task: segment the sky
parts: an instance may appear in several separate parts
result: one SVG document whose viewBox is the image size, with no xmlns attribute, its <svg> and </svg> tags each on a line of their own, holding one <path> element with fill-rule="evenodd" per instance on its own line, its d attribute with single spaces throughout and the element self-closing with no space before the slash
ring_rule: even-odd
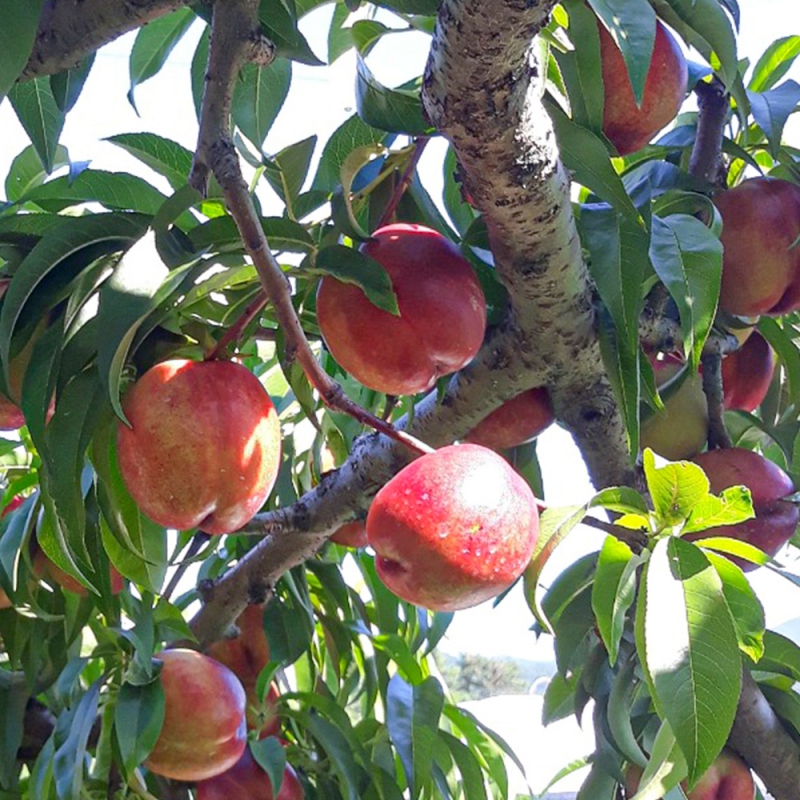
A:
<svg viewBox="0 0 800 800">
<path fill-rule="evenodd" d="M 151 131 L 194 149 L 197 127 L 189 86 L 189 68 L 200 29 L 198 24 L 182 41 L 159 76 L 135 89 L 139 117 L 127 102 L 128 54 L 135 34 L 129 34 L 101 50 L 78 105 L 68 117 L 61 140 L 73 161 L 91 160 L 93 168 L 136 172 L 167 192 L 166 182 L 116 147 L 102 141 L 105 137 L 122 132 Z M 263 148 L 269 154 L 315 133 L 324 141 L 354 110 L 354 57 L 349 53 L 327 69 L 295 65 L 292 91 Z M 551 658 L 550 639 L 544 638 L 538 643 L 528 629 L 533 621 L 519 590 L 513 591 L 496 610 L 488 603 L 457 615 L 442 646 L 451 653 L 472 652 L 537 660 Z M 585 467 L 568 433 L 553 425 L 539 439 L 539 452 L 544 474 L 546 500 L 553 506 L 582 503 L 593 494 Z M 800 31 L 795 0 L 740 0 L 742 15 L 739 55 L 751 55 L 753 63 L 772 39 Z M 384 38 L 369 57 L 370 67 L 381 82 L 393 87 L 420 74 L 426 59 L 428 38 L 416 32 Z M 769 622 L 777 624 L 799 613 L 800 590 L 760 569 L 750 577 L 765 605 Z M 28 143 L 7 101 L 0 105 L 0 177 L 6 174 L 12 160 Z M 545 577 L 545 582 L 581 554 L 600 546 L 603 537 L 595 531 L 580 527 L 554 554 Z M 434 198 L 440 195 L 443 142 L 435 139 L 427 149 L 421 165 L 423 179 Z M 327 23 L 331 10 L 324 7 L 305 19 L 302 26 L 315 53 L 325 58 Z M 281 213 L 275 196 L 265 193 L 262 200 L 268 213 Z M 797 64 L 790 75 L 800 80 L 800 68 Z"/>
</svg>

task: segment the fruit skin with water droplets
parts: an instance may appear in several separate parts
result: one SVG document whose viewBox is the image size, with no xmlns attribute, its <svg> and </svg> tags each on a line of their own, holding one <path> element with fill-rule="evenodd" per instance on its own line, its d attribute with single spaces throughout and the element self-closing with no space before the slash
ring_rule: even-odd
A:
<svg viewBox="0 0 800 800">
<path fill-rule="evenodd" d="M 159 525 L 184 530 L 196 527 L 210 534 L 225 534 L 239 529 L 257 513 L 273 488 L 280 464 L 281 440 L 278 416 L 269 396 L 256 377 L 243 366 L 227 361 L 205 361 L 169 360 L 150 368 L 124 396 L 123 409 L 132 427 L 119 423 L 117 440 L 119 467 L 129 492 L 144 513 Z"/>
<path fill-rule="evenodd" d="M 472 443 L 443 448 L 415 460 L 401 471 L 378 492 L 370 508 L 366 522 L 369 543 L 376 552 L 376 568 L 379 576 L 389 589 L 406 601 L 437 611 L 452 611 L 476 605 L 497 595 L 514 582 L 529 563 L 538 535 L 538 509 L 531 489 L 503 458 L 487 448 Z"/>
<path fill-rule="evenodd" d="M 482 290 L 472 267 L 451 242 L 437 232 L 420 225 L 402 223 L 381 227 L 361 248 L 361 252 L 379 262 L 390 276 L 401 316 L 396 316 L 374 305 L 358 286 L 327 276 L 320 281 L 317 298 L 318 322 L 327 346 L 339 364 L 362 384 L 372 389 L 394 395 L 408 395 L 430 389 L 439 377 L 459 370 L 471 361 L 482 344 L 486 323 L 486 305 Z"/>
</svg>

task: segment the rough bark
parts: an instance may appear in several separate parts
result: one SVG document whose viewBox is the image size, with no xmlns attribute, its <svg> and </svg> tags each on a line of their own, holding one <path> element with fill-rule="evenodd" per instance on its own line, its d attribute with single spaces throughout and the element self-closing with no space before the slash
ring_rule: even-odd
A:
<svg viewBox="0 0 800 800">
<path fill-rule="evenodd" d="M 785 729 L 749 672 L 744 669 L 742 690 L 733 727 L 730 736 L 729 743 L 761 778 L 769 791 L 778 800 L 796 800 L 800 791 L 800 755 L 797 745 Z"/>
<path fill-rule="evenodd" d="M 568 177 L 559 159 L 551 122 L 541 102 L 543 78 L 534 57 L 533 38 L 543 26 L 554 3 L 492 2 L 481 0 L 443 0 L 426 72 L 423 99 L 430 120 L 453 145 L 464 175 L 464 183 L 486 220 L 498 275 L 509 291 L 512 308 L 510 322 L 521 341 L 520 354 L 528 368 L 549 373 L 548 386 L 558 419 L 570 430 L 584 457 L 595 486 L 631 483 L 633 476 L 622 420 L 603 367 L 595 329 L 591 289 L 570 205 Z"/>
<path fill-rule="evenodd" d="M 190 0 L 46 0 L 32 52 L 21 76 L 22 80 L 53 74 L 76 65 L 82 58 L 125 33 L 138 28 L 164 15 L 190 4 Z"/>
</svg>

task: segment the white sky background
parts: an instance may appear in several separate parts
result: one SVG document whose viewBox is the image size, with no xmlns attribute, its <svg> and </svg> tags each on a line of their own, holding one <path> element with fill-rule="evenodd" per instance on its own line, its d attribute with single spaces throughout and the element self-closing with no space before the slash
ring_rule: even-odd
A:
<svg viewBox="0 0 800 800">
<path fill-rule="evenodd" d="M 101 141 L 105 137 L 124 132 L 149 131 L 177 141 L 193 150 L 198 129 L 190 92 L 190 63 L 201 28 L 199 24 L 181 42 L 157 77 L 135 89 L 139 118 L 125 99 L 128 83 L 128 54 L 135 34 L 129 34 L 100 51 L 81 98 L 67 120 L 61 139 L 73 161 L 91 160 L 93 168 L 139 173 L 167 193 L 167 183 L 120 149 Z M 315 133 L 322 143 L 354 110 L 354 58 L 351 52 L 329 68 L 294 65 L 292 91 L 263 148 L 269 154 Z M 469 652 L 533 659 L 550 659 L 552 651 L 548 638 L 537 645 L 528 629 L 533 620 L 521 596 L 515 589 L 496 611 L 488 604 L 457 614 L 443 646 L 452 653 Z M 555 425 L 540 437 L 539 451 L 545 479 L 545 496 L 551 506 L 583 503 L 593 493 L 582 460 L 570 437 Z M 742 15 L 739 56 L 750 56 L 752 64 L 774 39 L 800 31 L 796 0 L 740 0 Z M 393 87 L 419 74 L 424 66 L 429 39 L 423 35 L 405 33 L 384 38 L 369 57 L 370 68 L 382 82 Z M 750 576 L 765 605 L 770 625 L 800 615 L 800 591 L 785 581 L 776 579 L 765 569 Z M 6 176 L 12 159 L 29 143 L 8 102 L 0 104 L 0 176 Z M 554 574 L 587 550 L 599 546 L 602 538 L 597 532 L 581 528 L 557 550 L 547 574 Z M 327 22 L 331 12 L 330 5 L 310 15 L 301 25 L 313 49 L 323 59 L 326 55 Z M 441 195 L 441 159 L 444 143 L 434 140 L 428 148 L 422 162 L 423 178 L 434 199 Z M 269 189 L 260 190 L 266 213 L 281 213 L 280 205 Z M 796 64 L 790 75 L 800 80 L 800 67 Z M 389 25 L 399 24 L 393 17 L 386 17 Z M 796 120 L 789 126 L 798 130 Z"/>
</svg>

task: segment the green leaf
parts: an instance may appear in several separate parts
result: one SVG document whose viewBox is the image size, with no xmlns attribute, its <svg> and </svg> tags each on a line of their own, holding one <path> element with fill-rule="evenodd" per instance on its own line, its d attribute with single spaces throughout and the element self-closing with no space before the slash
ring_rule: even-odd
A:
<svg viewBox="0 0 800 800">
<path fill-rule="evenodd" d="M 573 45 L 572 49 L 565 52 L 557 48 L 552 48 L 551 52 L 558 64 L 567 92 L 573 122 L 602 136 L 604 92 L 601 70 L 600 43 L 597 18 L 590 8 L 581 0 L 569 0 L 563 4 L 569 15 L 569 25 L 568 34 Z"/>
<path fill-rule="evenodd" d="M 621 514 L 636 513 L 647 515 L 650 511 L 645 500 L 639 492 L 629 487 L 622 486 L 618 487 L 610 487 L 602 490 L 593 497 L 589 504 L 590 509 L 601 507 Z"/>
<path fill-rule="evenodd" d="M 614 675 L 611 690 L 609 694 L 607 710 L 608 725 L 615 745 L 629 761 L 642 767 L 646 766 L 647 758 L 638 741 L 633 729 L 632 718 L 634 714 L 633 707 L 642 686 L 641 682 L 634 677 L 637 665 L 634 659 L 630 657 Z"/>
<path fill-rule="evenodd" d="M 555 100 L 550 95 L 545 95 L 543 102 L 552 120 L 562 159 L 566 167 L 573 172 L 576 180 L 581 184 L 609 203 L 634 224 L 641 225 L 641 220 L 609 158 L 606 146 L 594 133 L 570 120 Z"/>
<path fill-rule="evenodd" d="M 244 251 L 241 236 L 233 219 L 227 215 L 214 218 L 192 229 L 189 234 L 189 242 L 194 251 L 199 253 L 204 251 L 215 252 L 225 251 L 232 249 L 238 252 Z M 260 221 L 271 250 L 277 252 L 310 253 L 314 248 L 314 242 L 304 226 L 292 220 L 279 217 L 262 217 Z"/>
<path fill-rule="evenodd" d="M 480 754 L 484 770 L 497 787 L 500 797 L 508 797 L 508 775 L 506 767 L 506 757 L 515 765 L 521 774 L 525 774 L 525 768 L 505 740 L 482 723 L 469 711 L 446 702 L 443 713 L 457 729 L 473 751 Z"/>
<path fill-rule="evenodd" d="M 601 298 L 609 311 L 622 342 L 631 353 L 638 348 L 638 331 L 639 317 L 644 301 L 642 288 L 645 278 L 650 271 L 648 252 L 649 239 L 645 230 L 608 206 L 589 205 L 581 207 L 580 226 L 583 242 L 590 254 L 589 267 Z"/>
<path fill-rule="evenodd" d="M 359 115 L 365 123 L 377 129 L 410 135 L 427 135 L 433 130 L 424 117 L 419 91 L 412 91 L 388 88 L 379 83 L 372 74 L 361 55 L 357 58 L 356 101 Z"/>
<path fill-rule="evenodd" d="M 30 190 L 42 184 L 48 174 L 44 169 L 41 161 L 34 147 L 30 145 L 23 150 L 13 161 L 6 178 L 5 187 L 7 199 L 11 202 L 17 202 Z M 67 149 L 59 144 L 54 157 L 53 167 L 57 169 L 70 163 Z M 12 218 L 9 222 L 14 222 Z"/>
<path fill-rule="evenodd" d="M 652 452 L 648 447 L 643 454 L 643 465 L 648 488 L 652 499 L 655 512 L 662 527 L 674 525 L 688 518 L 695 505 L 705 499 L 710 491 L 709 481 L 700 467 L 688 462 L 669 463 L 659 468 L 655 466 L 655 460 Z"/>
<path fill-rule="evenodd" d="M 106 141 L 118 146 L 168 180 L 173 189 L 178 189 L 186 183 L 192 165 L 193 155 L 191 151 L 176 142 L 152 133 L 143 132 L 122 134 L 106 137 Z"/>
<path fill-rule="evenodd" d="M 118 421 L 109 410 L 105 423 L 99 426 L 92 443 L 91 459 L 97 473 L 97 495 L 102 514 L 100 520 L 100 530 L 104 546 L 112 563 L 124 576 L 150 591 L 158 593 L 163 583 L 167 566 L 166 539 L 164 528 L 151 521 L 142 514 L 128 492 L 120 473 L 116 457 L 116 436 Z"/>
<path fill-rule="evenodd" d="M 330 760 L 331 764 L 339 779 L 341 794 L 349 800 L 359 800 L 360 796 L 359 787 L 362 783 L 361 772 L 354 757 L 352 748 L 348 740 L 335 725 L 317 714 L 311 714 L 303 719 L 304 724 L 310 734 L 318 741 Z"/>
<path fill-rule="evenodd" d="M 53 765 L 57 796 L 61 800 L 79 800 L 82 796 L 85 766 L 89 737 L 95 722 L 100 694 L 101 680 L 94 682 L 80 700 L 71 716 L 68 734 L 54 754 Z"/>
<path fill-rule="evenodd" d="M 151 752 L 158 738 L 164 721 L 165 705 L 164 691 L 160 681 L 156 680 L 142 685 L 123 684 L 119 691 L 116 704 L 114 722 L 116 739 L 124 771 L 129 775 Z"/>
<path fill-rule="evenodd" d="M 352 27 L 344 27 L 349 18 L 351 13 L 349 8 L 344 4 L 337 3 L 334 7 L 334 12 L 332 16 L 327 40 L 328 52 L 328 62 L 330 66 L 341 56 L 354 47 L 354 41 L 352 33 Z"/>
<path fill-rule="evenodd" d="M 693 370 L 698 368 L 702 350 L 714 320 L 718 299 L 722 265 L 722 247 L 718 238 L 698 219 L 684 214 L 673 214 L 664 218 L 652 217 L 650 256 L 656 272 L 669 291 L 679 310 L 684 341 L 684 349 Z"/>
<path fill-rule="evenodd" d="M 58 107 L 48 78 L 37 78 L 15 84 L 8 92 L 8 97 L 21 124 L 31 141 L 47 173 L 54 170 L 58 141 L 65 119 L 65 114 Z"/>
<path fill-rule="evenodd" d="M 409 786 L 411 799 L 416 800 L 429 775 L 433 760 L 433 747 L 439 735 L 439 721 L 444 705 L 444 698 L 441 686 L 435 678 L 429 677 L 418 685 L 413 686 L 396 673 L 389 681 L 386 703 L 386 724 L 393 743 L 402 762 Z"/>
<path fill-rule="evenodd" d="M 24 202 L 33 202 L 49 210 L 59 210 L 82 203 L 97 202 L 112 210 L 134 211 L 150 215 L 156 214 L 167 198 L 153 186 L 140 177 L 130 174 L 86 169 L 73 181 L 67 176 L 59 177 L 29 191 L 20 199 Z"/>
<path fill-rule="evenodd" d="M 795 731 L 800 732 L 800 696 L 794 691 L 784 691 L 768 684 L 761 684 L 760 688 L 772 708 L 785 725 L 791 726 Z"/>
<path fill-rule="evenodd" d="M 589 0 L 589 4 L 605 26 L 620 49 L 627 68 L 636 102 L 641 104 L 647 75 L 651 61 L 655 39 L 656 27 L 656 16 L 651 5 L 645 0 Z"/>
<path fill-rule="evenodd" d="M 380 263 L 357 250 L 340 245 L 331 245 L 319 251 L 314 262 L 314 272 L 331 275 L 341 281 L 358 286 L 373 304 L 393 315 L 400 316 L 397 300 L 389 275 Z"/>
<path fill-rule="evenodd" d="M 638 451 L 640 444 L 640 431 L 639 408 L 641 397 L 640 363 L 641 359 L 638 346 L 633 351 L 628 343 L 620 340 L 617 329 L 607 310 L 600 308 L 597 317 L 597 326 L 600 351 L 609 381 L 625 422 L 628 450 L 632 461 Z"/>
<path fill-rule="evenodd" d="M 721 497 L 710 495 L 697 501 L 692 509 L 682 530 L 682 534 L 703 530 L 717 526 L 735 524 L 755 517 L 749 489 L 743 486 L 735 486 L 724 490 Z"/>
<path fill-rule="evenodd" d="M 454 149 L 449 144 L 447 150 L 443 164 L 443 200 L 445 209 L 459 234 L 463 236 L 475 220 L 476 212 L 464 198 L 461 182 L 457 180 L 458 169 L 459 169 Z"/>
<path fill-rule="evenodd" d="M 719 575 L 699 549 L 682 539 L 667 537 L 657 543 L 643 574 L 640 605 L 637 614 L 637 647 L 660 718 L 668 720 L 687 763 L 690 786 L 706 771 L 725 743 L 735 715 L 741 687 L 741 667 L 736 632 Z"/>
<path fill-rule="evenodd" d="M 738 66 L 735 35 L 729 18 L 718 0 L 654 0 L 653 4 L 657 14 L 681 35 L 687 43 L 695 47 L 710 64 L 715 55 L 720 64 L 719 74 L 728 89 L 732 89 L 737 78 Z"/>
<path fill-rule="evenodd" d="M 382 7 L 405 14 L 434 15 L 437 13 L 441 0 L 378 0 L 375 4 Z"/>
<path fill-rule="evenodd" d="M 776 40 L 766 49 L 754 67 L 747 89 L 752 92 L 764 92 L 772 88 L 789 70 L 800 53 L 800 35 L 790 35 Z"/>
<path fill-rule="evenodd" d="M 144 321 L 185 278 L 185 269 L 169 271 L 161 261 L 154 247 L 153 235 L 140 240 L 117 265 L 112 274 L 101 287 L 98 317 L 103 336 L 98 345 L 98 367 L 102 381 L 115 412 L 121 419 L 125 419 L 120 402 L 120 389 L 124 366 L 132 343 L 139 327 Z"/>
<path fill-rule="evenodd" d="M 266 162 L 265 177 L 278 195 L 282 198 L 293 218 L 293 205 L 300 193 L 306 179 L 317 141 L 318 136 L 314 135 L 286 147 L 273 157 L 271 161 Z"/>
<path fill-rule="evenodd" d="M 800 85 L 793 80 L 789 80 L 774 88 L 763 92 L 748 91 L 753 117 L 766 135 L 770 148 L 770 152 L 776 159 L 780 150 L 784 128 L 790 115 L 796 111 L 800 100 Z"/>
<path fill-rule="evenodd" d="M 586 505 L 561 508 L 546 508 L 539 517 L 539 534 L 530 563 L 524 572 L 523 579 L 525 596 L 529 607 L 539 623 L 546 631 L 551 631 L 551 622 L 540 603 L 538 596 L 538 587 L 544 567 L 555 549 L 566 536 L 580 524 L 587 512 Z"/>
<path fill-rule="evenodd" d="M 588 205 L 581 208 L 580 229 L 583 243 L 589 252 L 589 268 L 601 298 L 612 319 L 616 336 L 605 335 L 604 359 L 611 361 L 610 373 L 617 379 L 612 381 L 622 408 L 630 440 L 629 448 L 632 453 L 638 452 L 639 446 L 638 428 L 640 395 L 639 378 L 639 318 L 644 302 L 643 284 L 651 270 L 648 253 L 649 239 L 644 229 L 608 206 Z"/>
<path fill-rule="evenodd" d="M 288 95 L 292 80 L 292 62 L 284 58 L 277 58 L 265 68 L 250 64 L 244 67 L 236 83 L 233 98 L 231 112 L 234 121 L 242 133 L 256 148 L 260 150 Z"/>
<path fill-rule="evenodd" d="M 19 266 L 5 295 L 0 313 L 0 360 L 7 365 L 11 340 L 23 310 L 40 284 L 57 269 L 61 273 L 69 270 L 70 259 L 91 246 L 100 246 L 105 253 L 117 252 L 126 249 L 137 239 L 143 235 L 148 218 L 137 214 L 102 213 L 76 218 L 64 217 L 59 220 L 59 224 L 50 228 Z"/>
<path fill-rule="evenodd" d="M 652 745 L 651 756 L 642 775 L 637 794 L 630 800 L 683 800 L 673 791 L 687 775 L 687 765 L 675 735 L 668 721 L 663 719 Z"/>
<path fill-rule="evenodd" d="M 792 678 L 795 682 L 800 680 L 800 647 L 797 643 L 785 636 L 774 631 L 766 630 L 764 636 L 764 655 L 758 665 L 759 670 L 776 672 Z"/>
<path fill-rule="evenodd" d="M 3 55 L 0 65 L 0 101 L 5 97 L 27 64 L 35 39 L 38 28 L 44 0 L 4 0 L 2 10 L 3 23 L 0 27 L 0 51 Z"/>
<path fill-rule="evenodd" d="M 762 333 L 776 353 L 788 380 L 788 385 L 790 402 L 800 405 L 800 352 L 794 342 L 795 332 L 792 325 L 785 320 L 777 320 L 763 315 L 758 324 L 758 330 Z"/>
<path fill-rule="evenodd" d="M 58 108 L 66 114 L 70 112 L 79 98 L 94 63 L 96 54 L 92 52 L 83 58 L 75 67 L 58 72 L 50 77 L 51 89 Z"/>
<path fill-rule="evenodd" d="M 266 772 L 269 777 L 273 796 L 279 796 L 280 788 L 282 783 L 286 761 L 285 750 L 277 738 L 271 736 L 267 738 L 249 742 L 249 747 L 252 755 L 257 764 Z"/>
<path fill-rule="evenodd" d="M 29 698 L 29 694 L 24 684 L 9 680 L 8 685 L 0 684 L 0 787 L 11 786 L 15 782 L 19 767 L 16 755 L 23 739 L 26 709 Z"/>
<path fill-rule="evenodd" d="M 294 3 L 288 3 L 284 0 L 261 0 L 259 11 L 259 16 L 265 36 L 275 44 L 277 55 L 312 66 L 320 66 L 324 63 L 314 54 L 305 38 L 299 30 L 294 12 Z"/>
<path fill-rule="evenodd" d="M 156 75 L 162 68 L 173 49 L 196 19 L 194 12 L 187 7 L 154 19 L 139 29 L 131 51 L 129 61 L 130 87 L 128 93 L 128 100 L 135 110 L 134 92 L 136 87 Z"/>
<path fill-rule="evenodd" d="M 197 118 L 200 119 L 201 106 L 205 88 L 205 77 L 207 70 L 209 48 L 210 24 L 203 32 L 197 45 L 191 64 L 191 89 L 193 102 Z"/>
<path fill-rule="evenodd" d="M 642 563 L 642 559 L 634 556 L 628 545 L 612 536 L 607 536 L 601 549 L 597 565 L 597 570 L 592 590 L 592 607 L 600 634 L 608 653 L 609 664 L 614 665 L 617 660 L 620 642 L 624 629 L 626 615 L 634 600 L 636 588 L 636 568 Z"/>
<path fill-rule="evenodd" d="M 313 188 L 324 191 L 331 192 L 341 185 L 342 179 L 342 169 L 353 151 L 359 148 L 380 145 L 382 150 L 386 137 L 386 133 L 370 126 L 364 122 L 355 114 L 342 124 L 332 135 L 324 147 L 320 162 L 313 183 Z"/>
<path fill-rule="evenodd" d="M 46 435 L 47 448 L 46 469 L 40 476 L 46 509 L 51 513 L 56 542 L 48 541 L 44 534 L 40 538 L 41 546 L 56 564 L 86 585 L 92 586 L 84 571 L 76 569 L 73 559 L 63 557 L 71 553 L 88 562 L 88 553 L 86 549 L 86 512 L 84 504 L 86 477 L 84 473 L 86 452 L 102 413 L 106 407 L 96 371 L 93 367 L 81 373 L 70 380 L 59 395 L 56 414 L 47 426 Z M 57 543 L 58 549 L 52 547 Z"/>
<path fill-rule="evenodd" d="M 580 673 L 571 673 L 565 676 L 557 672 L 549 681 L 545 692 L 542 713 L 542 724 L 547 726 L 556 721 L 570 717 L 575 713 L 575 694 L 580 681 Z"/>
<path fill-rule="evenodd" d="M 397 31 L 397 29 L 393 29 L 376 20 L 366 19 L 355 21 L 350 29 L 353 44 L 361 55 L 366 56 L 384 35 Z"/>
<path fill-rule="evenodd" d="M 765 615 L 762 604 L 740 567 L 724 557 L 711 552 L 705 552 L 706 556 L 717 571 L 720 577 L 724 594 L 732 615 L 740 650 L 746 654 L 754 663 L 759 661 L 764 654 Z"/>
<path fill-rule="evenodd" d="M 464 793 L 464 800 L 487 800 L 487 795 L 483 772 L 477 758 L 468 747 L 452 735 L 442 731 L 440 735 L 446 744 L 458 768 L 461 777 L 460 786 Z"/>
</svg>

